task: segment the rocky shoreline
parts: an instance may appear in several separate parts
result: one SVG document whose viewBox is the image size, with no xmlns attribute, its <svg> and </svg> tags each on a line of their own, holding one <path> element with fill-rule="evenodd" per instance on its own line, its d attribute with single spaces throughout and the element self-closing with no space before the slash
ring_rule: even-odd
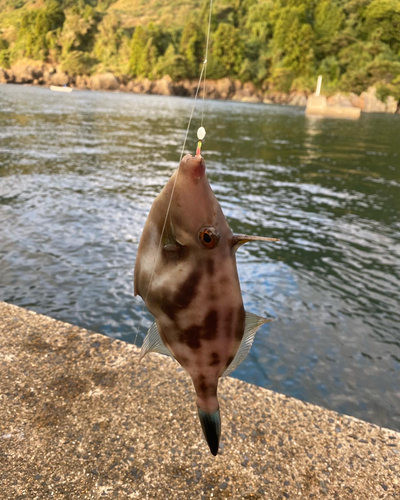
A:
<svg viewBox="0 0 400 500">
<path fill-rule="evenodd" d="M 0 83 L 29 84 L 43 86 L 70 86 L 77 89 L 94 90 L 101 90 L 188 97 L 193 97 L 196 92 L 198 81 L 186 80 L 174 82 L 168 75 L 154 81 L 147 79 L 131 79 L 127 76 L 119 77 L 110 72 L 90 76 L 84 75 L 72 76 L 62 71 L 58 68 L 45 63 L 31 64 L 33 63 L 23 64 L 15 64 L 11 69 L 0 68 Z M 295 91 L 288 93 L 268 90 L 263 92 L 250 82 L 243 83 L 229 78 L 224 78 L 219 80 L 207 80 L 205 97 L 209 99 L 218 99 L 252 103 L 281 104 L 306 107 L 309 93 Z M 399 102 L 392 96 L 388 96 L 385 102 L 380 101 L 377 96 L 375 87 L 370 87 L 367 91 L 358 95 L 354 93 L 337 93 L 327 99 L 328 105 L 360 108 L 364 112 L 374 112 L 396 114 L 400 114 Z M 203 87 L 199 91 L 199 96 L 203 98 Z"/>
</svg>

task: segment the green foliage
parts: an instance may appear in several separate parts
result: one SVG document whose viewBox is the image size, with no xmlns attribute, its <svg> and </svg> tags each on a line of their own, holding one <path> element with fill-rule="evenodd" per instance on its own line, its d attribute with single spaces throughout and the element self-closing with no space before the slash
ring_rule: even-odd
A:
<svg viewBox="0 0 400 500">
<path fill-rule="evenodd" d="M 166 75 L 168 75 L 175 81 L 185 78 L 187 74 L 187 67 L 186 62 L 184 58 L 181 54 L 177 53 L 173 44 L 171 43 L 163 56 L 160 57 L 155 67 L 153 74 L 156 78 L 160 78 Z"/>
<path fill-rule="evenodd" d="M 338 59 L 334 56 L 328 56 L 322 60 L 318 68 L 318 74 L 323 76 L 324 80 L 324 86 L 334 87 L 338 84 L 340 77 L 340 65 Z"/>
<path fill-rule="evenodd" d="M 313 91 L 318 73 L 324 76 L 324 88 L 330 92 L 341 90 L 361 92 L 373 84 L 382 98 L 389 94 L 400 96 L 400 0 L 221 0 L 214 3 L 211 21 L 211 37 L 208 55 L 207 76 L 214 78 L 229 77 L 243 81 L 251 81 L 263 89 L 270 87 L 281 91 L 300 90 Z M 43 0 L 0 0 L 0 65 L 6 67 L 21 58 L 29 58 L 61 64 L 63 69 L 74 75 L 106 71 L 138 77 L 158 78 L 168 74 L 174 80 L 199 77 L 206 51 L 206 34 L 210 3 L 197 0 L 191 2 L 148 0 Z"/>
<path fill-rule="evenodd" d="M 387 97 L 391 94 L 391 92 L 390 88 L 386 85 L 380 84 L 379 86 L 378 84 L 376 91 L 376 95 L 379 100 L 383 102 L 386 102 Z"/>
<path fill-rule="evenodd" d="M 89 74 L 93 62 L 89 55 L 81 51 L 75 51 L 69 52 L 62 64 L 62 70 L 73 76 Z"/>
<path fill-rule="evenodd" d="M 98 13 L 90 5 L 86 5 L 83 10 L 79 10 L 76 6 L 68 12 L 61 32 L 59 41 L 62 47 L 62 56 L 64 60 L 69 52 L 77 50 L 89 52 L 93 49 L 95 42 L 95 35 L 97 30 L 97 26 L 101 18 Z"/>
<path fill-rule="evenodd" d="M 19 9 L 23 7 L 25 3 L 24 0 L 7 0 L 6 5 L 14 9 Z"/>
<path fill-rule="evenodd" d="M 335 37 L 342 27 L 345 19 L 345 15 L 342 6 L 331 0 L 323 0 L 318 2 L 315 11 L 314 26 L 314 30 L 317 38 L 327 43 L 330 40 Z"/>
<path fill-rule="evenodd" d="M 190 78 L 196 77 L 199 73 L 200 68 L 205 56 L 205 35 L 200 25 L 195 21 L 189 21 L 185 26 L 182 35 L 180 45 L 180 51 L 185 61 L 186 69 L 185 75 Z"/>
<path fill-rule="evenodd" d="M 262 43 L 265 43 L 272 38 L 277 15 L 278 12 L 275 8 L 273 0 L 268 0 L 263 2 L 257 2 L 250 6 L 249 8 L 245 26 L 251 37 Z"/>
<path fill-rule="evenodd" d="M 272 77 L 279 91 L 287 88 L 289 84 L 288 75 L 293 75 L 293 77 L 310 77 L 313 73 L 315 61 L 313 48 L 315 40 L 315 34 L 311 25 L 306 22 L 307 16 L 306 4 L 295 7 L 287 7 L 282 10 L 276 24 L 272 40 L 272 44 L 274 52 L 274 65 L 279 70 L 284 69 L 288 70 L 283 72 L 279 71 Z M 283 81 L 280 74 L 285 75 Z M 282 81 L 282 86 L 278 82 Z"/>
<path fill-rule="evenodd" d="M 213 64 L 210 69 L 209 74 L 211 77 L 220 78 L 227 76 L 237 76 L 240 70 L 243 58 L 243 44 L 240 35 L 239 29 L 235 28 L 232 24 L 225 23 L 221 23 L 213 37 L 213 48 L 212 52 L 213 56 Z"/>
<path fill-rule="evenodd" d="M 290 91 L 295 75 L 290 69 L 283 67 L 275 66 L 272 71 L 271 77 L 269 78 L 269 82 L 273 88 L 286 93 Z"/>
<path fill-rule="evenodd" d="M 9 63 L 9 45 L 6 39 L 0 38 L 0 67 L 3 68 L 9 68 L 10 64 Z"/>
<path fill-rule="evenodd" d="M 381 41 L 388 44 L 393 51 L 398 53 L 400 49 L 400 4 L 399 0 L 373 0 L 365 11 L 366 29 L 374 35 L 378 36 Z"/>
<path fill-rule="evenodd" d="M 164 56 L 173 39 L 173 33 L 164 30 L 157 26 L 150 24 L 146 29 L 141 26 L 136 27 L 132 40 L 129 61 L 129 72 L 131 76 L 138 77 L 146 77 L 153 78 L 157 72 L 156 68 L 160 57 Z"/>
<path fill-rule="evenodd" d="M 113 71 L 117 73 L 123 73 L 124 66 L 125 62 L 123 59 L 128 57 L 127 48 L 130 42 L 128 33 L 121 26 L 121 22 L 113 12 L 109 15 L 105 16 L 98 26 L 93 50 L 93 54 L 97 61 L 102 71 Z"/>
<path fill-rule="evenodd" d="M 148 40 L 148 36 L 144 28 L 139 25 L 135 30 L 134 34 L 132 38 L 131 50 L 129 62 L 129 71 L 132 76 L 147 76 L 149 69 L 150 69 L 146 57 L 146 49 Z"/>
<path fill-rule="evenodd" d="M 58 31 L 64 23 L 65 15 L 59 3 L 54 0 L 49 0 L 44 8 L 25 12 L 22 17 L 17 39 L 15 46 L 13 48 L 13 58 L 25 57 L 42 60 L 46 59 L 49 54 L 50 49 L 54 47 Z"/>
</svg>

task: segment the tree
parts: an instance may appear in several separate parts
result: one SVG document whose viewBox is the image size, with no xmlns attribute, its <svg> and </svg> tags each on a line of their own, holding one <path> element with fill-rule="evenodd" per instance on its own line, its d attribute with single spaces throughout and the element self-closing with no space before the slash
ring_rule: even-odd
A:
<svg viewBox="0 0 400 500">
<path fill-rule="evenodd" d="M 62 70 L 73 76 L 89 74 L 93 61 L 87 53 L 80 51 L 70 51 L 66 56 L 62 64 Z"/>
<path fill-rule="evenodd" d="M 97 26 L 100 21 L 101 17 L 98 12 L 87 4 L 81 12 L 78 7 L 75 7 L 68 12 L 59 38 L 59 41 L 62 47 L 62 55 L 64 60 L 67 57 L 68 53 L 77 50 L 85 52 L 89 52 L 93 49 L 95 42 L 95 37 L 97 30 Z"/>
<path fill-rule="evenodd" d="M 129 62 L 129 71 L 132 76 L 145 76 L 147 73 L 147 67 L 145 57 L 145 52 L 148 39 L 146 32 L 142 26 L 137 26 L 135 30 L 134 34 L 132 38 L 131 50 Z"/>
<path fill-rule="evenodd" d="M 218 78 L 226 76 L 237 76 L 240 70 L 243 58 L 243 45 L 240 36 L 239 29 L 235 28 L 232 24 L 221 23 L 213 36 L 212 59 L 213 64 L 210 76 Z"/>
<path fill-rule="evenodd" d="M 4 39 L 0 37 L 0 67 L 5 68 L 9 68 L 10 64 L 9 63 L 9 43 Z"/>
<path fill-rule="evenodd" d="M 311 77 L 314 71 L 314 53 L 313 49 L 315 41 L 315 35 L 311 25 L 306 22 L 306 9 L 303 4 L 299 7 L 287 7 L 282 10 L 276 25 L 272 41 L 273 59 L 273 68 L 280 68 L 280 74 L 285 75 L 284 81 L 287 88 L 289 74 L 295 77 Z M 282 69 L 287 70 L 282 73 Z"/>
<path fill-rule="evenodd" d="M 366 27 L 370 34 L 376 34 L 380 40 L 388 44 L 394 52 L 398 54 L 400 50 L 400 0 L 373 0 L 366 10 L 365 13 Z"/>
<path fill-rule="evenodd" d="M 198 23 L 192 20 L 186 24 L 182 34 L 180 45 L 180 51 L 185 61 L 186 67 L 186 75 L 190 78 L 196 77 L 199 73 L 201 64 L 203 63 L 205 55 L 205 48 L 206 40 L 203 31 Z"/>
<path fill-rule="evenodd" d="M 341 29 L 345 19 L 345 15 L 341 6 L 333 0 L 323 0 L 317 4 L 314 16 L 314 28 L 317 38 L 324 39 L 328 39 L 334 37 Z"/>
<path fill-rule="evenodd" d="M 128 41 L 128 36 L 124 29 L 121 26 L 121 22 L 114 13 L 105 16 L 98 26 L 94 45 L 93 54 L 100 64 L 101 70 L 121 72 L 124 61 L 122 60 L 121 49 L 124 48 L 124 42 Z"/>
<path fill-rule="evenodd" d="M 59 3 L 54 0 L 49 0 L 44 8 L 25 12 L 21 19 L 17 40 L 13 52 L 13 58 L 26 57 L 35 59 L 44 60 L 48 57 L 50 48 L 54 47 L 59 31 L 63 25 L 65 18 L 64 13 Z"/>
<path fill-rule="evenodd" d="M 246 30 L 250 33 L 252 37 L 262 43 L 265 43 L 272 38 L 273 33 L 279 10 L 275 6 L 273 0 L 268 0 L 263 2 L 257 2 L 250 6 L 249 8 L 245 26 Z"/>
<path fill-rule="evenodd" d="M 186 62 L 184 58 L 181 54 L 177 53 L 173 44 L 171 43 L 168 48 L 164 55 L 160 57 L 154 69 L 153 73 L 155 77 L 159 78 L 168 75 L 175 81 L 181 79 L 185 78 L 187 75 L 187 69 Z"/>
</svg>

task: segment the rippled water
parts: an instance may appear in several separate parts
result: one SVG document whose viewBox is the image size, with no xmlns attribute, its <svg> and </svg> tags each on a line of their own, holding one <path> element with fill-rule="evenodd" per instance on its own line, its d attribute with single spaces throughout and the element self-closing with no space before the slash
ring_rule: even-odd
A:
<svg viewBox="0 0 400 500">
<path fill-rule="evenodd" d="M 250 243 L 238 251 L 238 265 L 246 308 L 252 312 L 277 318 L 260 331 L 250 354 L 234 375 L 244 380 L 400 431 L 400 116 L 362 116 L 358 122 L 306 118 L 300 108 L 217 102 L 206 102 L 205 123 L 208 133 L 203 150 L 210 182 L 234 231 L 282 238 L 279 244 Z M 142 309 L 141 300 L 133 297 L 132 277 L 137 245 L 151 203 L 176 167 L 192 101 L 187 99 L 80 91 L 61 95 L 42 88 L 0 85 L 0 299 L 131 342 Z M 192 154 L 196 146 L 195 135 L 198 113 L 187 145 Z M 152 320 L 146 311 L 139 342 Z"/>
</svg>

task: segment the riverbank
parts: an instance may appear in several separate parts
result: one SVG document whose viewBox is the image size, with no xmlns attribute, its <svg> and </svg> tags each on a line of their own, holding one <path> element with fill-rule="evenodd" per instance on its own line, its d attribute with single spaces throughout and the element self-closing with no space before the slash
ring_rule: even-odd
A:
<svg viewBox="0 0 400 500">
<path fill-rule="evenodd" d="M 345 416 L 230 378 L 221 381 L 222 439 L 220 454 L 216 457 L 211 456 L 202 437 L 195 406 L 193 389 L 189 378 L 173 360 L 156 354 L 149 355 L 139 364 L 137 347 L 4 303 L 0 303 L 0 369 L 1 403 L 0 410 L 0 479 L 2 498 L 56 498 L 93 499 L 104 498 L 198 498 L 271 499 L 304 498 L 360 499 L 364 498 L 397 499 L 400 487 L 400 433 Z"/>
<path fill-rule="evenodd" d="M 25 64 L 18 64 L 9 69 L 0 69 L 0 83 L 28 84 L 44 86 L 70 86 L 77 89 L 115 91 L 174 96 L 195 97 L 198 81 L 186 80 L 175 82 L 168 76 L 152 81 L 146 78 L 142 79 L 130 79 L 126 76 L 118 77 L 109 72 L 101 74 L 76 76 L 68 75 L 59 68 L 43 63 L 29 63 Z M 288 93 L 273 91 L 263 91 L 250 82 L 243 83 L 229 78 L 225 78 L 218 80 L 208 80 L 206 85 L 205 98 L 210 99 L 232 100 L 242 102 L 291 105 L 306 107 L 309 93 L 295 91 Z M 352 107 L 360 109 L 364 112 L 394 113 L 400 113 L 399 102 L 392 96 L 388 96 L 384 102 L 378 99 L 376 87 L 371 87 L 359 95 L 352 93 L 344 93 L 340 92 L 328 97 L 327 101 L 330 106 Z M 199 90 L 199 97 L 203 97 L 203 85 Z"/>
</svg>

